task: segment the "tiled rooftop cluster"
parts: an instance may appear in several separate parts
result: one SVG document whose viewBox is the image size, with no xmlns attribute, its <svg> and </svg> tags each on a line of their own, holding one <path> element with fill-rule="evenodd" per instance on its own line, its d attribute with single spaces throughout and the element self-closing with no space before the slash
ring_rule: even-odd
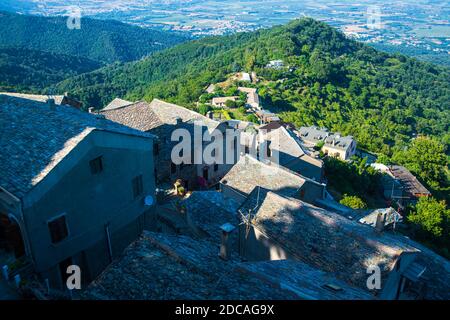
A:
<svg viewBox="0 0 450 320">
<path fill-rule="evenodd" d="M 226 262 L 218 257 L 218 247 L 206 240 L 195 240 L 185 236 L 175 236 L 145 232 L 141 238 L 125 250 L 122 258 L 109 266 L 97 280 L 93 282 L 84 294 L 85 299 L 131 299 L 135 300 L 158 299 L 219 299 L 279 300 L 304 299 L 369 299 L 373 297 L 336 279 L 324 272 L 315 270 L 300 262 L 294 261 L 242 262 L 235 256 Z"/>
<path fill-rule="evenodd" d="M 295 294 L 248 276 L 248 274 L 234 270 L 238 265 L 237 260 L 223 261 L 218 256 L 218 246 L 213 246 L 210 241 L 198 240 L 183 236 L 174 236 L 145 232 L 142 238 L 126 249 L 121 259 L 109 266 L 97 280 L 93 282 L 85 293 L 85 299 L 130 299 L 135 300 L 158 299 L 186 299 L 190 300 L 204 299 L 297 299 Z"/>
</svg>

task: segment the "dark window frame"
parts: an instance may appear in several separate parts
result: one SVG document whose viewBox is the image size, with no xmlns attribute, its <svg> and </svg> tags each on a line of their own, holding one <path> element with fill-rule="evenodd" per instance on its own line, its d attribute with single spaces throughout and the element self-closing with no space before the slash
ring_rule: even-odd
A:
<svg viewBox="0 0 450 320">
<path fill-rule="evenodd" d="M 170 167 L 170 171 L 171 175 L 176 174 L 177 170 L 177 165 L 175 163 L 171 162 Z"/>
<path fill-rule="evenodd" d="M 96 175 L 101 173 L 104 169 L 103 162 L 103 156 L 99 156 L 89 161 L 90 168 L 91 172 L 92 175 Z"/>
<path fill-rule="evenodd" d="M 47 226 L 50 234 L 51 242 L 52 244 L 56 244 L 60 243 L 69 237 L 69 230 L 66 217 L 68 216 L 66 214 L 62 214 L 47 221 Z"/>
<path fill-rule="evenodd" d="M 132 179 L 132 185 L 133 195 L 134 199 L 138 198 L 139 196 L 143 195 L 144 191 L 143 180 L 143 175 L 141 174 Z"/>
</svg>

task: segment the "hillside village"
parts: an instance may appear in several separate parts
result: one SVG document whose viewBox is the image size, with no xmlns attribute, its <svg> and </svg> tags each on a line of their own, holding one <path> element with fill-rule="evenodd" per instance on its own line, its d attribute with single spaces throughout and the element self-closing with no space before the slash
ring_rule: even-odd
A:
<svg viewBox="0 0 450 320">
<path fill-rule="evenodd" d="M 355 139 L 317 127 L 295 127 L 262 108 L 256 88 L 238 87 L 238 96 L 211 97 L 212 108 L 204 115 L 181 106 L 155 99 L 151 102 L 115 99 L 101 110 L 82 111 L 79 103 L 67 94 L 60 96 L 42 96 L 0 92 L 1 134 L 0 175 L 0 262 L 2 269 L 0 295 L 18 298 L 49 299 L 323 299 L 389 299 L 450 299 L 450 264 L 448 260 L 396 231 L 403 219 L 396 203 L 415 202 L 431 193 L 404 167 L 368 163 L 382 173 L 385 181 L 384 197 L 391 200 L 392 206 L 355 210 L 338 202 L 329 191 L 323 158 L 334 157 L 349 162 L 358 151 Z M 206 149 L 217 142 L 225 148 L 223 153 L 213 151 L 215 163 L 192 163 L 193 154 L 184 154 L 182 163 L 174 163 L 171 153 L 179 141 L 173 141 L 173 133 L 182 128 L 193 135 L 232 132 L 241 139 L 202 141 L 199 147 L 192 142 L 192 150 Z M 216 110 L 232 109 L 243 97 L 245 111 L 254 114 L 259 121 L 254 122 L 217 116 Z M 80 266 L 82 273 L 82 290 L 67 290 L 65 269 L 74 264 Z M 368 269 L 380 268 L 381 288 L 367 287 Z M 241 80 L 250 84 L 257 75 L 243 73 Z M 217 84 L 211 84 L 204 93 L 213 94 Z M 272 61 L 269 67 L 280 68 L 283 62 Z"/>
</svg>

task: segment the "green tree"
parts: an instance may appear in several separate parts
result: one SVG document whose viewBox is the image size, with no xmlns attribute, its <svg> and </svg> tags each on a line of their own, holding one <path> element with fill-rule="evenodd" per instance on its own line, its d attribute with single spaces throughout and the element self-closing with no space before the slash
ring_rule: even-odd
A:
<svg viewBox="0 0 450 320">
<path fill-rule="evenodd" d="M 203 114 L 201 115 L 206 115 L 206 113 L 212 109 L 209 105 L 204 104 L 200 104 L 198 108 L 198 113 Z"/>
<path fill-rule="evenodd" d="M 419 200 L 413 211 L 408 216 L 407 220 L 417 226 L 421 232 L 427 235 L 431 238 L 448 239 L 449 237 L 450 210 L 446 208 L 446 204 L 445 201 L 438 201 L 433 198 L 422 197 Z"/>
<path fill-rule="evenodd" d="M 236 101 L 231 100 L 227 100 L 225 103 L 226 107 L 231 109 L 232 108 L 236 108 L 237 106 L 237 105 Z"/>
<path fill-rule="evenodd" d="M 259 123 L 259 119 L 253 114 L 249 114 L 246 119 L 247 119 L 248 122 L 251 122 L 257 124 Z"/>
<path fill-rule="evenodd" d="M 407 149 L 394 154 L 394 160 L 399 163 L 402 164 L 418 176 L 429 185 L 434 188 L 438 188 L 441 185 L 445 184 L 445 169 L 447 166 L 447 157 L 445 153 L 444 146 L 436 140 L 426 137 L 419 137 L 412 142 L 411 146 Z"/>
</svg>

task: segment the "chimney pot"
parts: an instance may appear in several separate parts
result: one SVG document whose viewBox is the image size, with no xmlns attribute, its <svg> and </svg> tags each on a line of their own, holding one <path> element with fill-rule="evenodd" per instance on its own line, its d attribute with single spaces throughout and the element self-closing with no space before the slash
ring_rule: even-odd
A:
<svg viewBox="0 0 450 320">
<path fill-rule="evenodd" d="M 384 228 L 384 222 L 385 218 L 383 214 L 380 211 L 377 216 L 376 221 L 375 227 L 378 232 L 382 232 Z"/>
<path fill-rule="evenodd" d="M 95 108 L 93 107 L 89 107 L 88 110 L 88 112 L 92 114 L 93 113 L 94 113 Z"/>
<path fill-rule="evenodd" d="M 219 256 L 224 260 L 228 260 L 231 254 L 230 241 L 229 237 L 232 232 L 233 232 L 235 228 L 236 227 L 229 223 L 226 223 L 219 228 L 222 230 L 221 239 L 221 243 Z"/>
</svg>

